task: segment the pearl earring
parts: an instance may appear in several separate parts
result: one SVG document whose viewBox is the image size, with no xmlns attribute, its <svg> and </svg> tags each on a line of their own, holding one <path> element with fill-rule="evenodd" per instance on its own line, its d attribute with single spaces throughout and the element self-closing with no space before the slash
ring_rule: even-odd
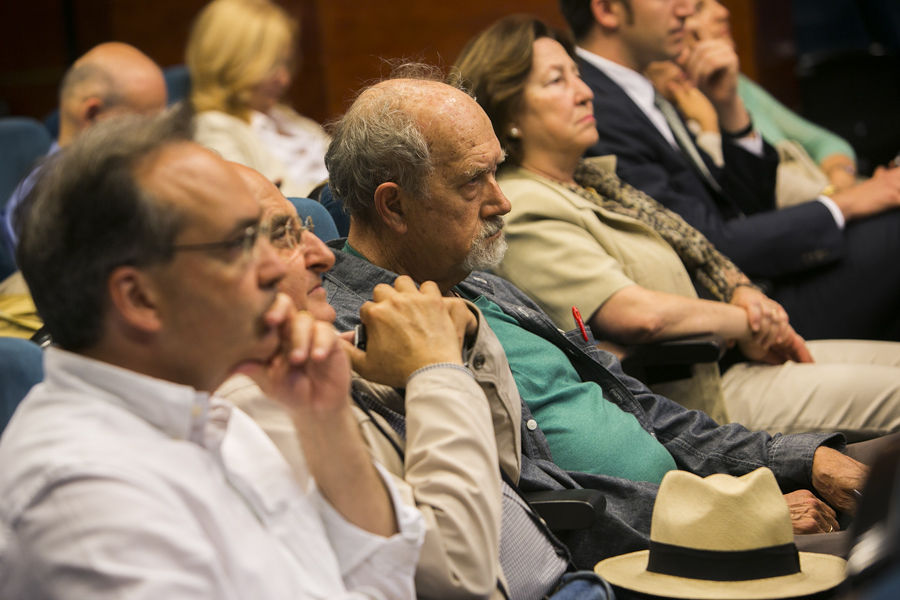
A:
<svg viewBox="0 0 900 600">
<path fill-rule="evenodd" d="M 510 128 L 509 134 L 511 138 L 519 138 L 520 136 L 520 130 L 516 127 L 514 126 Z"/>
</svg>

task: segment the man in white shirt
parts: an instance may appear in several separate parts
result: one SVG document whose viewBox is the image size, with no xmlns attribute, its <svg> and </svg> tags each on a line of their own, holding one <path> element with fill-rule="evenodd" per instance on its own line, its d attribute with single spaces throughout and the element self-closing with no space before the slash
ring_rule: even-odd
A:
<svg viewBox="0 0 900 600">
<path fill-rule="evenodd" d="M 785 307 L 797 332 L 811 339 L 831 338 L 900 339 L 900 322 L 896 310 L 900 297 L 900 280 L 890 262 L 900 247 L 900 169 L 887 170 L 851 190 L 776 211 L 774 199 L 777 153 L 759 137 L 737 92 L 738 56 L 725 39 L 690 39 L 683 22 L 694 12 L 694 0 L 560 0 L 560 7 L 575 36 L 581 76 L 594 92 L 593 107 L 600 138 L 588 155 L 617 155 L 616 174 L 679 214 L 752 278 L 772 281 L 771 296 Z M 676 59 L 716 109 L 722 138 L 723 166 L 718 165 L 696 145 L 673 106 L 655 94 L 651 83 L 641 74 L 652 61 Z"/>
<path fill-rule="evenodd" d="M 260 227 L 261 207 L 227 162 L 189 140 L 176 118 L 129 118 L 93 127 L 44 167 L 20 241 L 21 269 L 57 346 L 45 352 L 45 380 L 26 397 L 0 441 L 0 598 L 414 598 L 413 577 L 423 532 L 420 513 L 402 503 L 390 478 L 368 456 L 348 401 L 350 366 L 332 326 L 295 310 L 290 299 L 276 290 L 286 267 Z M 210 393 L 236 370 L 252 372 L 270 396 L 282 402 L 293 421 L 305 462 L 291 469 L 268 438 L 246 415 Z"/>
</svg>

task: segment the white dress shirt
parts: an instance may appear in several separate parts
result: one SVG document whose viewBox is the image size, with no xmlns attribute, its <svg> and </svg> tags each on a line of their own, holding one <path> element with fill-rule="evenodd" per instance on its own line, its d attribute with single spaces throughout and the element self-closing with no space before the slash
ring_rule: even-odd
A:
<svg viewBox="0 0 900 600">
<path fill-rule="evenodd" d="M 27 395 L 0 440 L 0 598 L 176 598 L 181 599 L 414 598 L 413 577 L 424 531 L 420 513 L 400 500 L 390 478 L 378 467 L 392 498 L 400 533 L 387 539 L 362 530 L 345 520 L 320 494 L 308 472 L 293 472 L 269 439 L 247 415 L 214 396 L 50 347 L 45 354 L 45 380 Z"/>
<path fill-rule="evenodd" d="M 311 190 L 329 177 L 324 160 L 331 139 L 320 124 L 285 106 L 279 105 L 274 107 L 266 114 L 256 111 L 251 112 L 250 128 L 255 132 L 262 144 L 283 166 L 288 180 L 301 189 Z"/>
</svg>

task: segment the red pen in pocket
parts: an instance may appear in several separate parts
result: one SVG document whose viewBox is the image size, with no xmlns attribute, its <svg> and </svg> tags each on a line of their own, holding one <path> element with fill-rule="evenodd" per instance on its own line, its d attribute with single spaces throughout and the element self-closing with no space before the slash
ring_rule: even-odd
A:
<svg viewBox="0 0 900 600">
<path fill-rule="evenodd" d="M 584 340 L 589 341 L 588 335 L 580 312 L 577 307 L 573 306 L 572 311 L 573 316 L 577 325 L 580 330 Z"/>
</svg>

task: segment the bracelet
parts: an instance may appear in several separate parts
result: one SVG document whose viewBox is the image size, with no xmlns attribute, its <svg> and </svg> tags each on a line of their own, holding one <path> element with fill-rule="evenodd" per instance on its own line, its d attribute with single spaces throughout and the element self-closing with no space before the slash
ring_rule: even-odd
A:
<svg viewBox="0 0 900 600">
<path fill-rule="evenodd" d="M 433 363 L 422 367 L 413 372 L 407 379 L 407 384 L 417 375 L 430 370 L 441 368 L 450 368 L 462 371 L 462 372 L 466 373 L 474 379 L 474 375 L 468 367 L 460 364 L 447 362 L 441 362 L 437 363 Z"/>
<path fill-rule="evenodd" d="M 739 130 L 734 132 L 730 132 L 724 129 L 721 130 L 721 134 L 725 137 L 733 139 L 739 139 L 747 136 L 754 131 L 752 118 L 745 127 Z"/>
</svg>

